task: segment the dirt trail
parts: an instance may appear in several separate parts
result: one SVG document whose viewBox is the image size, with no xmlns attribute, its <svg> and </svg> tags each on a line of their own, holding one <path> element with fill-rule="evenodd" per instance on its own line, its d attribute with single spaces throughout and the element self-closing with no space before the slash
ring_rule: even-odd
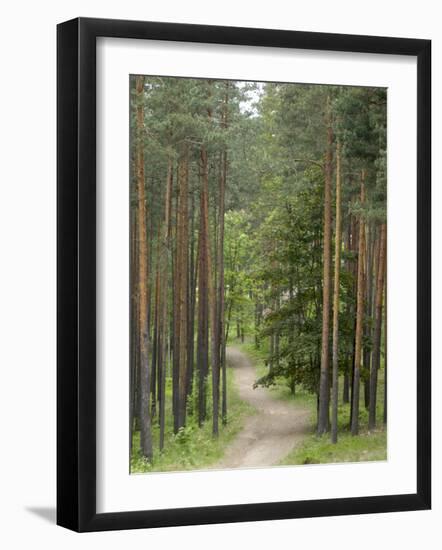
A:
<svg viewBox="0 0 442 550">
<path fill-rule="evenodd" d="M 247 356 L 236 348 L 231 347 L 227 349 L 227 361 L 233 369 L 236 384 L 239 390 L 240 397 L 257 409 L 257 413 L 246 419 L 242 430 L 228 447 L 222 460 L 216 464 L 214 468 L 265 467 L 277 464 L 296 446 L 302 441 L 309 429 L 310 410 L 284 401 L 275 399 L 267 389 L 260 387 L 253 389 L 253 385 L 256 379 L 256 370 Z"/>
</svg>

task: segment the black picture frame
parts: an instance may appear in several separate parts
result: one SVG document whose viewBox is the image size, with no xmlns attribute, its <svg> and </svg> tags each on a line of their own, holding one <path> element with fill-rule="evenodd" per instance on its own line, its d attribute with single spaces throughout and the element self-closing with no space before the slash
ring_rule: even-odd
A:
<svg viewBox="0 0 442 550">
<path fill-rule="evenodd" d="M 57 63 L 57 178 L 58 182 L 57 219 L 58 238 L 57 243 L 57 327 L 57 524 L 78 532 L 311 517 L 430 509 L 431 504 L 431 293 L 431 173 L 431 40 L 345 35 L 260 29 L 82 18 L 58 24 L 57 33 L 58 58 Z M 96 37 L 109 37 L 237 45 L 295 48 L 314 50 L 402 55 L 417 57 L 417 397 L 417 493 L 367 497 L 234 505 L 108 513 L 96 513 L 96 245 Z"/>
</svg>

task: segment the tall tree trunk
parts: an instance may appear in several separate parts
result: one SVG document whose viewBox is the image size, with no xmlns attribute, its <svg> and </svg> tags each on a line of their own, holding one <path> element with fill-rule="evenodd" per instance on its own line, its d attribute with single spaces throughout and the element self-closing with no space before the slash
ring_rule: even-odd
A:
<svg viewBox="0 0 442 550">
<path fill-rule="evenodd" d="M 147 240 L 146 229 L 147 209 L 145 189 L 144 148 L 144 77 L 139 75 L 136 79 L 137 107 L 137 183 L 138 235 L 139 279 L 138 277 L 139 300 L 140 353 L 140 383 L 141 393 L 140 444 L 141 454 L 149 460 L 152 460 L 153 454 L 150 409 L 149 405 L 150 397 L 149 340 L 147 315 L 148 309 L 148 298 L 147 289 L 149 274 L 147 256 Z"/>
<path fill-rule="evenodd" d="M 359 226 L 358 274 L 357 285 L 356 329 L 355 332 L 355 357 L 352 403 L 351 435 L 357 435 L 359 432 L 359 405 L 360 383 L 360 376 L 362 352 L 363 319 L 364 317 L 364 289 L 365 245 L 365 224 L 361 215 Z M 361 207 L 365 202 L 365 170 L 361 175 Z"/>
<path fill-rule="evenodd" d="M 332 384 L 332 414 L 331 437 L 332 444 L 337 442 L 338 416 L 338 399 L 339 359 L 339 315 L 340 293 L 340 273 L 342 232 L 341 227 L 341 146 L 338 140 L 336 152 L 336 218 L 335 241 L 334 289 L 333 298 L 333 334 L 332 357 L 332 367 L 333 371 Z"/>
<path fill-rule="evenodd" d="M 387 300 L 388 293 L 387 256 L 387 240 L 386 238 L 385 258 L 386 256 L 385 267 L 385 295 L 384 318 L 384 350 L 385 354 L 384 359 L 384 402 L 383 419 L 383 423 L 386 424 L 387 422 L 387 383 L 388 379 L 387 372 L 387 365 L 388 355 L 387 351 L 388 343 L 388 311 L 387 313 L 388 298 Z"/>
<path fill-rule="evenodd" d="M 165 394 L 166 374 L 167 352 L 167 337 L 168 321 L 167 317 L 168 305 L 168 285 L 169 281 L 168 274 L 170 238 L 170 221 L 171 199 L 173 180 L 173 162 L 169 158 L 168 166 L 164 211 L 164 219 L 161 238 L 162 242 L 160 289 L 161 294 L 160 303 L 160 329 L 158 366 L 159 378 L 159 421 L 160 427 L 159 447 L 162 451 L 164 446 L 165 424 Z"/>
<path fill-rule="evenodd" d="M 200 202 L 200 217 L 198 247 L 198 320 L 197 353 L 198 391 L 198 420 L 200 427 L 206 419 L 206 402 L 209 353 L 209 346 L 208 342 L 209 334 L 209 265 L 208 261 L 209 251 L 208 216 L 208 161 L 206 148 L 202 147 L 201 152 L 201 179 Z"/>
<path fill-rule="evenodd" d="M 366 302 L 365 300 L 366 311 L 365 315 L 368 320 L 372 317 L 372 305 L 373 283 L 373 256 L 374 228 L 373 224 L 366 223 L 366 263 L 365 274 L 366 272 L 365 282 Z M 367 411 L 369 407 L 370 383 L 370 367 L 372 354 L 369 342 L 371 338 L 371 328 L 370 323 L 366 322 L 364 328 L 363 362 L 364 376 L 364 405 Z"/>
<path fill-rule="evenodd" d="M 137 310 L 136 306 L 137 300 L 137 287 L 136 283 L 138 277 L 136 253 L 137 246 L 136 231 L 136 224 L 135 213 L 131 210 L 131 249 L 130 253 L 131 257 L 130 267 L 131 290 L 130 308 L 130 332 L 131 336 L 130 373 L 130 415 L 129 419 L 130 433 L 130 457 L 132 457 L 132 449 L 134 426 L 134 421 L 136 414 L 137 373 L 137 335 L 138 329 L 137 322 Z"/>
<path fill-rule="evenodd" d="M 221 157 L 221 171 L 219 197 L 219 227 L 218 250 L 218 301 L 219 305 L 218 318 L 218 334 L 220 365 L 222 376 L 222 408 L 221 412 L 223 425 L 227 423 L 227 374 L 225 352 L 224 327 L 225 307 L 224 254 L 224 226 L 225 204 L 225 195 L 227 172 L 227 151 L 223 150 Z M 227 113 L 225 110 L 224 119 L 224 124 L 227 125 Z M 228 97 L 226 91 L 226 110 Z"/>
<path fill-rule="evenodd" d="M 209 302 L 211 333 L 211 351 L 210 355 L 211 359 L 212 377 L 212 434 L 214 437 L 218 437 L 219 431 L 219 411 L 220 379 L 219 358 L 218 325 L 218 306 L 216 296 L 216 287 L 211 276 L 212 272 L 211 257 L 209 253 L 208 258 L 209 284 Z"/>
<path fill-rule="evenodd" d="M 196 272 L 195 265 L 195 241 L 194 237 L 195 225 L 195 218 L 194 211 L 195 207 L 194 203 L 195 202 L 193 189 L 191 194 L 190 229 L 190 252 L 189 259 L 188 282 L 189 289 L 188 292 L 188 341 L 187 345 L 188 353 L 188 359 L 187 386 L 186 390 L 187 396 L 191 396 L 193 388 L 194 366 L 194 347 L 195 313 Z"/>
<path fill-rule="evenodd" d="M 159 337 L 159 308 L 160 286 L 160 274 L 159 270 L 160 264 L 158 260 L 159 256 L 159 241 L 158 239 L 157 252 L 157 260 L 155 280 L 155 295 L 154 318 L 153 333 L 151 365 L 151 417 L 154 418 L 156 414 L 156 402 L 157 394 L 156 390 L 157 378 L 158 341 Z"/>
<path fill-rule="evenodd" d="M 385 272 L 386 254 L 386 225 L 384 222 L 381 227 L 380 242 L 379 257 L 377 273 L 375 311 L 375 320 L 372 365 L 370 375 L 370 392 L 369 415 L 369 429 L 375 428 L 376 424 L 377 383 L 378 375 L 378 370 L 380 366 L 381 343 L 382 316 Z"/>
<path fill-rule="evenodd" d="M 189 288 L 188 283 L 188 147 L 185 143 L 179 162 L 178 176 L 179 180 L 178 237 L 178 244 L 177 256 L 179 259 L 179 268 L 180 273 L 178 307 L 179 305 L 179 368 L 178 399 L 178 417 L 177 424 L 178 429 L 185 426 L 187 397 L 187 356 L 188 304 L 188 292 Z"/>
<path fill-rule="evenodd" d="M 352 262 L 353 286 L 352 291 L 352 295 L 357 296 L 358 270 L 358 263 L 357 259 L 359 247 L 359 225 L 360 225 L 355 216 L 352 216 L 351 247 L 355 259 Z M 354 377 L 355 365 L 355 352 L 356 348 L 355 344 L 356 336 L 356 305 L 352 304 L 350 308 L 351 312 L 351 318 L 353 322 L 353 342 L 350 367 L 350 401 L 351 405 L 350 410 L 350 428 L 351 430 L 353 407 L 352 408 L 353 401 Z"/>
<path fill-rule="evenodd" d="M 161 274 L 161 255 L 162 251 L 161 246 L 161 224 L 159 223 L 158 225 L 156 251 L 155 284 L 155 297 L 154 316 L 153 335 L 151 380 L 151 415 L 153 419 L 157 413 L 157 399 L 159 399 L 159 384 L 158 361 L 160 341 L 161 336 L 160 331 L 160 312 L 161 282 L 160 278 Z"/>
<path fill-rule="evenodd" d="M 155 272 L 152 265 L 154 265 L 153 258 L 154 216 L 148 216 L 149 223 L 146 222 L 147 238 L 146 242 L 147 250 L 147 263 L 149 267 L 149 272 L 147 282 L 147 321 L 149 344 L 149 354 L 152 354 L 152 327 L 153 325 L 152 320 L 155 303 L 151 296 L 154 288 L 155 278 L 154 280 Z M 149 198 L 147 191 L 149 189 L 149 185 L 146 185 L 146 199 L 147 203 L 149 202 Z M 155 212 L 155 206 L 153 203 L 153 197 L 152 195 L 151 211 Z M 150 189 L 153 189 L 153 175 L 150 179 Z M 148 177 L 146 182 L 147 184 L 149 180 Z M 152 376 L 152 369 L 151 371 L 151 378 Z"/>
<path fill-rule="evenodd" d="M 224 262 L 224 228 L 225 206 L 225 197 L 227 178 L 227 149 L 225 146 L 221 154 L 221 168 L 219 198 L 219 219 L 218 264 L 219 279 L 218 298 L 219 305 L 218 320 L 219 361 L 222 375 L 222 396 L 221 411 L 223 424 L 227 424 L 227 378 L 226 355 L 225 328 L 225 285 Z M 226 80 L 222 114 L 223 131 L 227 131 L 228 121 L 228 113 L 229 93 L 230 83 Z"/>
<path fill-rule="evenodd" d="M 172 345 L 173 353 L 172 376 L 172 402 L 174 422 L 174 433 L 177 434 L 179 427 L 179 392 L 180 350 L 180 306 L 179 302 L 180 298 L 181 278 L 180 258 L 179 231 L 178 213 L 179 207 L 179 176 L 177 169 L 176 180 L 175 213 L 174 217 L 175 221 L 174 242 L 173 264 L 172 268 L 173 278 L 173 332 Z"/>
<path fill-rule="evenodd" d="M 347 351 L 345 359 L 345 366 L 343 386 L 343 391 L 342 400 L 344 404 L 349 403 L 350 399 L 350 375 L 352 368 L 351 358 L 351 354 Z M 351 241 L 352 223 L 351 216 L 349 216 L 347 224 L 347 228 L 345 242 L 345 248 L 347 255 L 352 253 Z M 351 319 L 352 315 L 352 308 L 349 300 L 347 298 L 346 313 L 347 319 Z M 346 271 L 349 275 L 352 269 L 352 263 L 348 258 L 345 263 Z"/>
<path fill-rule="evenodd" d="M 324 248 L 323 255 L 323 299 L 322 322 L 322 338 L 321 357 L 319 399 L 318 422 L 317 431 L 319 436 L 329 430 L 329 403 L 330 399 L 329 382 L 329 340 L 330 318 L 330 280 L 331 258 L 331 196 L 332 174 L 332 150 L 333 136 L 331 114 L 331 99 L 329 95 L 327 99 L 326 132 L 327 132 L 327 142 L 324 167 L 324 233 L 323 244 Z"/>
</svg>

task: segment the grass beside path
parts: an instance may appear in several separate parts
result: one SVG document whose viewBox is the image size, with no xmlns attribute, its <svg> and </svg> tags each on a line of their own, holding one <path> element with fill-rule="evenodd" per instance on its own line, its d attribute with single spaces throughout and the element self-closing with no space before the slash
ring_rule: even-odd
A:
<svg viewBox="0 0 442 550">
<path fill-rule="evenodd" d="M 159 429 L 157 419 L 153 420 L 154 455 L 152 464 L 142 457 L 139 448 L 139 432 L 135 432 L 131 464 L 131 473 L 140 473 L 193 470 L 203 469 L 216 463 L 223 457 L 225 448 L 241 429 L 245 418 L 254 413 L 254 409 L 248 404 L 241 400 L 233 380 L 232 368 L 227 368 L 227 375 L 228 416 L 226 426 L 222 426 L 220 419 L 219 437 L 214 439 L 212 435 L 211 406 L 211 379 L 208 380 L 208 417 L 202 428 L 198 428 L 196 415 L 187 415 L 187 426 L 175 435 L 173 431 L 173 417 L 171 409 L 172 390 L 170 378 L 167 380 L 166 395 L 166 417 L 167 421 L 163 453 L 159 451 Z"/>
<path fill-rule="evenodd" d="M 379 370 L 378 402 L 377 407 L 378 429 L 368 432 L 368 411 L 364 408 L 363 385 L 361 383 L 360 435 L 352 436 L 349 431 L 350 415 L 350 405 L 340 402 L 338 413 L 338 443 L 333 445 L 330 441 L 330 434 L 316 436 L 316 396 L 296 388 L 295 396 L 292 395 L 285 379 L 281 378 L 276 378 L 276 384 L 268 388 L 275 398 L 292 401 L 294 405 L 299 404 L 310 407 L 311 411 L 311 432 L 300 446 L 295 449 L 281 461 L 280 465 L 293 465 L 369 461 L 381 461 L 387 459 L 387 429 L 382 425 L 384 382 L 384 369 Z M 260 350 L 256 350 L 250 340 L 242 344 L 235 341 L 234 345 L 249 356 L 257 368 L 257 378 L 263 376 L 267 371 L 264 361 L 264 355 Z M 342 393 L 343 379 L 340 379 L 340 391 Z"/>
<path fill-rule="evenodd" d="M 314 464 L 375 461 L 379 461 L 386 460 L 387 456 L 386 447 L 386 431 L 381 429 L 370 433 L 364 431 L 358 436 L 352 436 L 348 431 L 340 434 L 338 440 L 337 444 L 331 444 L 329 435 L 325 435 L 320 437 L 314 434 L 310 435 L 301 446 L 294 450 L 282 460 L 280 464 L 285 465 Z"/>
</svg>

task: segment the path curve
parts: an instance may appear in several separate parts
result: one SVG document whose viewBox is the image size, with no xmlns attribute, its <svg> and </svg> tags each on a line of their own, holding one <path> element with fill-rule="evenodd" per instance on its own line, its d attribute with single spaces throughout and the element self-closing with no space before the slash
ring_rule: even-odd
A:
<svg viewBox="0 0 442 550">
<path fill-rule="evenodd" d="M 256 409 L 257 413 L 247 418 L 241 431 L 227 448 L 223 459 L 213 466 L 218 469 L 257 467 L 266 467 L 277 464 L 295 447 L 303 440 L 310 428 L 310 409 L 274 398 L 266 388 L 260 387 L 253 389 L 253 385 L 256 379 L 256 370 L 247 355 L 233 347 L 228 347 L 226 351 L 228 364 L 233 368 L 234 379 L 241 399 L 249 403 Z"/>
</svg>

